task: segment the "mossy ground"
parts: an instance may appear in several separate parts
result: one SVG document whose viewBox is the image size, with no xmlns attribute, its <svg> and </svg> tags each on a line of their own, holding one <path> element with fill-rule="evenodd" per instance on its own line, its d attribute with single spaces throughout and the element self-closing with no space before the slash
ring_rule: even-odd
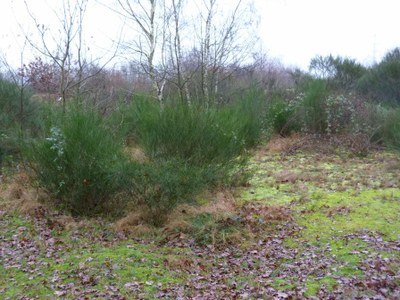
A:
<svg viewBox="0 0 400 300">
<path fill-rule="evenodd" d="M 43 231 L 45 225 L 30 217 L 2 214 L 0 223 L 2 254 L 0 272 L 0 288 L 3 299 L 14 299 L 24 296 L 43 299 L 53 299 L 57 296 L 63 299 L 76 299 L 76 291 L 85 289 L 88 297 L 102 296 L 105 300 L 115 290 L 119 294 L 129 298 L 141 293 L 143 298 L 155 293 L 160 289 L 166 286 L 183 282 L 185 277 L 179 270 L 175 272 L 168 262 L 174 260 L 185 260 L 185 256 L 176 254 L 174 249 L 169 249 L 169 253 L 165 254 L 166 249 L 159 249 L 153 245 L 140 243 L 119 238 L 113 231 L 104 224 L 101 229 L 94 226 L 80 226 L 71 231 L 66 232 L 61 228 L 57 228 L 47 231 Z"/>
<path fill-rule="evenodd" d="M 307 254 L 309 244 L 316 248 L 322 255 L 334 259 L 331 275 L 320 278 L 308 276 L 304 283 L 307 289 L 306 295 L 315 295 L 322 285 L 328 288 L 338 285 L 336 279 L 343 276 L 361 278 L 365 276 L 359 267 L 360 263 L 371 255 L 394 258 L 397 262 L 400 258 L 400 252 L 378 246 L 380 240 L 383 243 L 400 241 L 400 162 L 396 153 L 380 151 L 372 151 L 365 157 L 355 157 L 342 149 L 338 151 L 331 151 L 327 153 L 318 153 L 310 150 L 304 151 L 300 150 L 290 154 L 262 152 L 254 158 L 252 165 L 254 176 L 249 187 L 243 188 L 239 195 L 242 202 L 258 202 L 267 205 L 284 205 L 290 207 L 296 224 L 301 228 L 295 237 L 290 237 L 285 240 L 287 247 L 297 249 L 299 258 Z M 282 282 L 277 281 L 274 286 L 282 288 Z M 379 239 L 378 243 L 374 243 L 373 237 Z M 400 272 L 397 264 L 395 272 Z M 293 277 L 290 281 L 297 282 Z"/>
<path fill-rule="evenodd" d="M 73 299 L 83 297 L 141 299 L 187 297 L 238 297 L 244 295 L 257 298 L 269 295 L 277 298 L 334 295 L 344 298 L 371 296 L 381 293 L 388 297 L 400 284 L 400 229 L 400 160 L 395 153 L 372 150 L 367 156 L 360 158 L 342 149 L 331 149 L 327 152 L 310 149 L 297 149 L 293 151 L 272 151 L 263 145 L 257 152 L 249 166 L 252 176 L 248 184 L 236 189 L 233 198 L 222 191 L 210 201 L 210 194 L 202 195 L 198 207 L 180 207 L 170 217 L 171 221 L 162 228 L 145 231 L 145 236 L 130 236 L 119 232 L 132 224 L 137 225 L 137 215 L 127 219 L 118 226 L 102 220 L 76 220 L 36 205 L 28 205 L 26 211 L 15 209 L 21 199 L 34 195 L 19 187 L 26 186 L 26 180 L 19 180 L 19 185 L 3 179 L 0 191 L 0 291 L 3 298 Z"/>
</svg>

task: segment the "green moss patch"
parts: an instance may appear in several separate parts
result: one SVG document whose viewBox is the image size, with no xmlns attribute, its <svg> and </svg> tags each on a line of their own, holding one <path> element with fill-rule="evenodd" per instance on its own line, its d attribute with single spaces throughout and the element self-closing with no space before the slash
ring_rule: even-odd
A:
<svg viewBox="0 0 400 300">
<path fill-rule="evenodd" d="M 67 234 L 60 234 L 56 229 L 51 230 L 41 221 L 22 217 L 5 215 L 0 222 L 1 232 L 7 233 L 0 241 L 0 245 L 4 254 L 0 260 L 0 290 L 5 298 L 18 298 L 23 296 L 34 297 L 38 296 L 42 299 L 51 299 L 59 297 L 65 299 L 74 299 L 77 292 L 87 291 L 87 296 L 108 298 L 115 294 L 129 297 L 142 293 L 149 297 L 164 287 L 174 285 L 184 282 L 185 276 L 182 272 L 176 271 L 165 263 L 174 255 L 179 259 L 186 259 L 176 254 L 164 254 L 153 245 L 142 245 L 132 241 L 116 240 L 116 236 L 105 238 L 107 231 L 103 226 L 103 233 L 92 227 L 90 232 L 85 228 L 80 228 Z M 111 243 L 107 240 L 116 241 Z"/>
<path fill-rule="evenodd" d="M 326 155 L 315 153 L 298 152 L 287 156 L 267 153 L 253 161 L 251 166 L 254 170 L 254 177 L 250 182 L 250 186 L 243 189 L 240 194 L 240 200 L 244 203 L 257 202 L 272 206 L 284 204 L 291 208 L 293 220 L 300 228 L 296 235 L 286 237 L 284 243 L 287 248 L 295 250 L 297 255 L 289 260 L 281 261 L 278 270 L 285 270 L 284 264 L 303 266 L 312 270 L 302 275 L 290 275 L 283 280 L 275 279 L 271 285 L 280 290 L 288 289 L 290 284 L 305 289 L 305 296 L 316 296 L 321 289 L 327 294 L 343 282 L 365 281 L 371 275 L 362 267 L 371 256 L 391 260 L 390 266 L 398 272 L 397 262 L 400 258 L 397 248 L 388 246 L 400 241 L 400 174 L 392 164 L 398 160 L 392 153 L 372 152 L 364 158 L 353 157 L 343 152 Z"/>
</svg>

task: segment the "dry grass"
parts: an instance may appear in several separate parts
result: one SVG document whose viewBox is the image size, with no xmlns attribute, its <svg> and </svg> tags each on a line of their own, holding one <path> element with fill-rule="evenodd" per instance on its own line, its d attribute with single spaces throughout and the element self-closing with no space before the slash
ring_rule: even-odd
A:
<svg viewBox="0 0 400 300">
<path fill-rule="evenodd" d="M 292 135 L 287 137 L 275 136 L 259 152 L 257 156 L 262 156 L 266 153 L 278 153 L 284 155 L 292 154 L 295 152 L 300 150 L 305 151 L 311 151 L 312 153 L 329 154 L 333 154 L 337 152 L 337 149 L 344 149 L 357 156 L 365 156 L 372 150 L 376 149 L 378 147 L 371 143 L 368 136 L 362 135 L 346 134 L 329 136 L 313 135 L 295 133 Z"/>
<path fill-rule="evenodd" d="M 52 221 L 54 225 L 60 228 L 62 228 L 67 230 L 76 229 L 81 225 L 77 220 L 70 216 L 64 215 L 59 215 L 53 217 Z"/>
<path fill-rule="evenodd" d="M 43 190 L 32 186 L 31 179 L 25 172 L 21 172 L 7 178 L 7 182 L 3 182 L 0 186 L 0 211 L 7 213 L 11 213 L 16 212 L 23 215 L 27 215 L 46 220 L 51 226 L 68 230 L 75 229 L 86 226 L 89 221 L 79 221 L 70 216 L 57 212 L 51 202 L 50 196 Z"/>
<path fill-rule="evenodd" d="M 275 177 L 277 181 L 277 182 L 284 183 L 294 183 L 300 179 L 301 179 L 299 175 L 293 172 L 288 170 L 284 170 L 276 174 Z"/>
<path fill-rule="evenodd" d="M 48 195 L 42 190 L 33 188 L 30 184 L 28 174 L 21 172 L 7 179 L 7 183 L 1 185 L 0 190 L 0 210 L 6 211 L 8 212 L 17 211 L 24 214 L 34 214 L 35 210 L 44 206 L 42 203 L 48 199 Z"/>
<path fill-rule="evenodd" d="M 191 220 L 197 216 L 208 213 L 216 217 L 214 219 L 222 219 L 234 214 L 236 211 L 235 200 L 230 190 L 221 190 L 214 193 L 208 193 L 200 197 L 204 199 L 209 199 L 204 205 L 188 204 L 182 204 L 177 206 L 168 216 L 161 230 L 164 236 L 167 236 L 179 232 L 183 233 L 191 231 L 193 226 Z M 156 229 L 147 224 L 149 216 L 148 208 L 144 206 L 140 206 L 123 218 L 116 221 L 115 226 L 116 230 L 120 231 L 133 236 L 139 236 L 151 234 L 155 234 Z"/>
<path fill-rule="evenodd" d="M 330 208 L 327 212 L 327 216 L 329 217 L 333 217 L 337 215 L 348 215 L 352 210 L 352 208 L 348 206 L 340 205 L 339 206 Z"/>
<path fill-rule="evenodd" d="M 148 158 L 142 149 L 137 145 L 130 143 L 129 145 L 124 148 L 125 153 L 132 159 L 139 162 L 144 162 L 148 161 Z"/>
<path fill-rule="evenodd" d="M 163 262 L 164 266 L 168 268 L 170 270 L 176 270 L 183 271 L 181 270 L 188 271 L 192 271 L 195 266 L 196 268 L 197 264 L 196 262 L 195 264 L 195 260 L 187 258 L 183 259 L 181 258 L 183 257 L 179 257 L 172 255 L 166 255 L 166 257 Z"/>
<path fill-rule="evenodd" d="M 291 221 L 293 220 L 291 209 L 286 205 L 267 205 L 262 203 L 258 203 L 254 202 L 255 203 L 248 203 L 243 206 L 241 210 L 241 214 L 244 219 L 251 223 L 255 221 L 261 220 L 266 223 L 271 223 Z"/>
<path fill-rule="evenodd" d="M 302 143 L 300 142 L 304 141 L 306 136 L 302 136 L 301 134 L 297 133 L 287 137 L 276 136 L 272 137 L 264 149 L 265 150 L 263 151 L 261 148 L 261 153 L 258 154 L 262 156 L 266 153 L 264 152 L 265 151 L 269 153 L 280 153 L 287 152 L 296 145 Z"/>
<path fill-rule="evenodd" d="M 117 231 L 122 232 L 128 235 L 135 236 L 140 236 L 152 233 L 153 229 L 146 221 L 148 214 L 148 208 L 144 206 L 138 206 L 135 210 L 129 213 L 124 217 L 118 220 L 114 223 L 114 227 Z"/>
<path fill-rule="evenodd" d="M 11 177 L 7 177 L 7 182 L 3 182 L 0 186 L 0 211 L 7 212 L 17 212 L 26 215 L 35 215 L 42 214 L 58 227 L 67 229 L 71 229 L 84 226 L 79 221 L 70 216 L 58 213 L 51 213 L 55 211 L 51 204 L 50 196 L 42 190 L 37 188 L 32 187 L 31 179 L 25 172 L 21 172 Z M 207 199 L 206 203 L 199 205 L 182 204 L 177 207 L 168 216 L 165 224 L 161 230 L 166 235 L 176 231 L 185 232 L 189 232 L 192 228 L 191 220 L 198 215 L 206 213 L 212 214 L 217 219 L 225 218 L 228 215 L 234 214 L 236 210 L 234 198 L 230 190 L 221 190 L 214 193 L 208 193 L 200 196 L 203 199 Z M 147 207 L 143 206 L 135 206 L 132 211 L 125 216 L 114 223 L 114 227 L 117 231 L 134 236 L 147 236 L 156 234 L 160 231 L 151 226 L 148 221 L 150 214 Z M 138 148 L 130 148 L 132 156 L 136 159 L 146 159 Z"/>
</svg>

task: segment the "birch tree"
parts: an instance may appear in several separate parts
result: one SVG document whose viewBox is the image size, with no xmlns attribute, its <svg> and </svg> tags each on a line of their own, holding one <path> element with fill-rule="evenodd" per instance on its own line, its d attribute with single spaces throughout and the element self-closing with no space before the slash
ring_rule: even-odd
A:
<svg viewBox="0 0 400 300">
<path fill-rule="evenodd" d="M 184 51 L 181 39 L 184 26 L 183 21 L 182 23 L 183 12 L 185 8 L 185 0 L 171 0 L 171 17 L 169 39 L 169 49 L 171 58 L 171 62 L 173 69 L 171 78 L 168 80 L 177 86 L 179 94 L 181 101 L 190 103 L 191 97 L 188 86 L 188 82 L 191 78 L 191 74 L 189 74 L 185 67 L 185 62 L 183 52 Z"/>
<path fill-rule="evenodd" d="M 203 40 L 201 42 L 201 48 L 202 66 L 201 71 L 202 69 L 202 88 L 205 99 L 208 104 L 210 100 L 209 91 L 209 73 L 210 63 L 211 41 L 211 29 L 214 12 L 215 8 L 216 0 L 209 0 L 208 7 L 206 2 L 204 2 L 206 6 L 207 10 L 205 21 L 205 32 Z"/>
<path fill-rule="evenodd" d="M 139 56 L 139 62 L 144 72 L 148 75 L 159 102 L 162 104 L 164 87 L 166 82 L 166 76 L 165 72 L 157 72 L 155 58 L 157 52 L 157 48 L 160 48 L 158 52 L 161 60 L 165 46 L 165 29 L 167 22 L 167 18 L 165 8 L 165 4 L 163 0 L 117 0 L 118 5 L 121 10 L 117 12 L 129 21 L 128 26 L 137 35 L 127 44 L 127 48 Z"/>
<path fill-rule="evenodd" d="M 198 5 L 204 9 L 200 10 L 200 18 L 201 22 L 198 39 L 200 44 L 202 81 L 201 81 L 203 96 L 207 103 L 215 102 L 219 91 L 219 87 L 222 81 L 229 77 L 234 70 L 233 66 L 239 66 L 244 61 L 250 57 L 253 48 L 258 41 L 258 37 L 252 30 L 257 20 L 253 12 L 250 11 L 251 3 L 246 3 L 242 0 L 238 0 L 228 7 L 232 8 L 227 11 L 222 11 L 221 6 L 221 1 L 215 0 L 203 0 Z M 229 69 L 225 75 L 223 71 Z"/>
<path fill-rule="evenodd" d="M 219 93 L 219 88 L 222 82 L 231 75 L 232 66 L 239 65 L 248 57 L 257 39 L 253 33 L 254 17 L 246 4 L 253 0 L 237 0 L 224 6 L 222 0 L 195 0 L 191 1 L 179 0 L 116 0 L 119 8 L 118 13 L 126 18 L 131 39 L 127 46 L 131 59 L 139 62 L 152 84 L 154 92 L 161 103 L 164 97 L 164 88 L 166 83 L 174 85 L 177 89 L 181 100 L 190 102 L 191 98 L 190 86 L 196 86 L 196 90 L 201 91 L 199 98 L 203 99 L 207 105 L 214 101 Z M 201 72 L 199 78 L 195 73 Z"/>
</svg>

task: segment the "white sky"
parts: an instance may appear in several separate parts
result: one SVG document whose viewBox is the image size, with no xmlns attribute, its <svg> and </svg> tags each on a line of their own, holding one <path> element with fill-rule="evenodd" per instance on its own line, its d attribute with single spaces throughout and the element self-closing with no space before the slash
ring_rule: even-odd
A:
<svg viewBox="0 0 400 300">
<path fill-rule="evenodd" d="M 387 51 L 400 46 L 400 0 L 260 0 L 257 1 L 262 19 L 260 34 L 263 39 L 265 49 L 269 49 L 269 54 L 278 57 L 287 65 L 296 65 L 306 69 L 312 57 L 318 55 L 326 56 L 330 54 L 353 58 L 364 64 L 371 64 L 375 60 L 379 61 Z"/>
<path fill-rule="evenodd" d="M 326 55 L 330 54 L 353 58 L 364 64 L 370 64 L 381 59 L 387 51 L 400 46 L 400 0 L 255 0 L 257 11 L 261 20 L 259 32 L 263 42 L 263 48 L 269 56 L 280 59 L 285 66 L 297 66 L 306 70 L 311 59 L 317 55 Z M 0 0 L 0 52 L 14 65 L 18 63 L 21 50 L 20 25 L 26 18 L 23 0 Z M 92 0 L 88 10 L 86 27 L 89 31 L 89 36 L 93 36 L 93 49 L 100 45 L 99 41 L 108 41 L 119 34 L 116 29 L 118 22 L 104 7 L 100 7 Z M 35 8 L 39 8 L 38 12 L 44 13 L 46 8 L 44 3 L 57 3 L 63 0 L 28 0 L 29 5 Z"/>
</svg>

